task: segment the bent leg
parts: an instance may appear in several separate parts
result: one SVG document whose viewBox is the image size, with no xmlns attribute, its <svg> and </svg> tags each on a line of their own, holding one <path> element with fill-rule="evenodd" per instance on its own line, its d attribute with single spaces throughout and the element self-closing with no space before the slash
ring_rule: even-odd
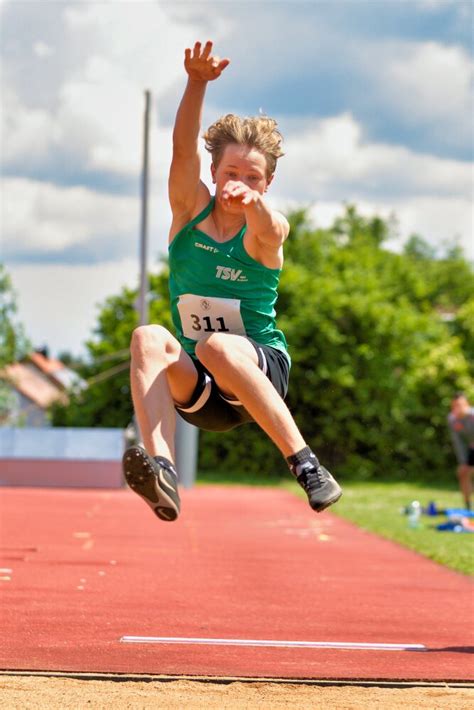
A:
<svg viewBox="0 0 474 710">
<path fill-rule="evenodd" d="M 268 378 L 259 368 L 257 354 L 252 344 L 241 336 L 215 333 L 197 343 L 196 354 L 208 370 L 212 373 L 217 384 L 226 395 L 236 397 L 280 450 L 297 480 L 306 492 L 310 506 L 317 512 L 321 512 L 339 500 L 342 494 L 342 490 L 331 474 L 319 462 L 316 456 L 306 444 L 288 408 Z"/>
<path fill-rule="evenodd" d="M 280 450 L 285 458 L 304 448 L 306 444 L 288 408 L 270 381 L 258 366 L 258 358 L 254 347 L 246 338 L 237 335 L 213 333 L 208 337 L 199 341 L 196 347 L 196 355 L 203 364 L 212 374 L 217 384 L 223 393 L 240 401 L 245 408 Z"/>
<path fill-rule="evenodd" d="M 132 397 L 136 416 L 146 450 L 152 456 L 162 456 L 174 463 L 175 459 L 174 441 L 176 421 L 174 403 L 185 402 L 189 400 L 197 384 L 198 374 L 191 358 L 183 349 L 177 339 L 162 326 L 155 325 L 139 326 L 133 333 L 131 344 L 131 383 Z"/>
</svg>

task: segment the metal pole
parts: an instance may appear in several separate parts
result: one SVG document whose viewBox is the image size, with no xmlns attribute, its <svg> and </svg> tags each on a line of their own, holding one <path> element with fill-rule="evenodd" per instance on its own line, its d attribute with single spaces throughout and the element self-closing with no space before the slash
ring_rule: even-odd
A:
<svg viewBox="0 0 474 710">
<path fill-rule="evenodd" d="M 144 129 L 143 136 L 143 153 L 141 217 L 140 252 L 140 288 L 138 306 L 140 326 L 148 324 L 148 305 L 147 298 L 148 286 L 147 263 L 148 239 L 148 198 L 149 164 L 148 156 L 149 148 L 149 122 L 151 95 L 150 91 L 146 89 L 145 94 Z"/>
<path fill-rule="evenodd" d="M 176 458 L 176 467 L 181 485 L 185 488 L 192 488 L 196 480 L 198 453 L 199 430 L 194 426 L 185 421 L 178 415 L 176 415 L 176 432 L 175 436 Z"/>
<path fill-rule="evenodd" d="M 141 185 L 141 216 L 140 239 L 140 273 L 139 294 L 135 306 L 138 312 L 139 321 L 139 325 L 146 325 L 148 322 L 148 302 L 147 298 L 148 288 L 147 262 L 148 240 L 148 198 L 149 164 L 148 156 L 149 150 L 149 124 L 150 104 L 151 94 L 149 90 L 145 90 L 145 97 L 144 123 L 143 134 L 143 151 Z M 139 442 L 141 443 L 141 434 L 136 415 L 134 413 L 133 420 L 134 427 Z"/>
</svg>

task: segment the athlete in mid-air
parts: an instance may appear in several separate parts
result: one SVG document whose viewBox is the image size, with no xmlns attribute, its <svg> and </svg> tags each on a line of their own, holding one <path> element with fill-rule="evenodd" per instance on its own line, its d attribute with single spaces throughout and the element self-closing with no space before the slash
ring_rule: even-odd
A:
<svg viewBox="0 0 474 710">
<path fill-rule="evenodd" d="M 277 159 L 283 154 L 276 122 L 268 117 L 240 118 L 232 113 L 217 120 L 203 136 L 212 157 L 211 176 L 215 187 L 213 196 L 200 177 L 199 139 L 203 102 L 208 82 L 219 78 L 230 62 L 212 54 L 212 43 L 196 43 L 193 49 L 186 49 L 184 66 L 189 78 L 176 117 L 173 136 L 173 154 L 169 177 L 169 198 L 173 217 L 169 240 L 169 287 L 175 336 L 160 325 L 140 326 L 134 331 L 131 344 L 131 383 L 134 408 L 144 446 L 130 447 L 123 456 L 124 478 L 162 520 L 176 520 L 180 510 L 174 446 L 176 412 L 187 421 L 206 430 L 223 431 L 254 420 L 281 451 L 295 477 L 306 492 L 312 509 L 320 512 L 338 500 L 343 491 L 307 445 L 285 403 L 291 363 L 284 334 L 275 327 L 275 306 L 279 278 L 283 263 L 283 246 L 290 228 L 284 216 L 270 208 L 263 198 L 273 179 Z"/>
</svg>

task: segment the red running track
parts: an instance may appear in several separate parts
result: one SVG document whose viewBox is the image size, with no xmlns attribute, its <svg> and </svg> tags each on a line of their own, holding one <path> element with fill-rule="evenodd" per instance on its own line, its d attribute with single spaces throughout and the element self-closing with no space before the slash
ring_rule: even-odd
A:
<svg viewBox="0 0 474 710">
<path fill-rule="evenodd" d="M 164 523 L 155 518 L 142 501 L 128 490 L 2 489 L 0 558 L 1 626 L 0 669 L 27 670 L 289 678 L 466 681 L 473 676 L 472 587 L 469 580 L 392 543 L 365 532 L 327 512 L 316 516 L 303 501 L 284 491 L 262 488 L 204 486 L 183 492 L 183 514 L 176 523 Z M 324 648 L 302 648 L 137 644 L 120 643 L 121 636 L 141 636 L 329 642 L 425 644 L 427 651 L 336 650 Z"/>
</svg>

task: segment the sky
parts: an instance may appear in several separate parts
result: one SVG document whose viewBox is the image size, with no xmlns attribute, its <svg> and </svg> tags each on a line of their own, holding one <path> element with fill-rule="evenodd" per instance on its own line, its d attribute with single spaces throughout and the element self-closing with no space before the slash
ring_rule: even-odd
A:
<svg viewBox="0 0 474 710">
<path fill-rule="evenodd" d="M 0 0 L 1 43 L 2 161 L 0 258 L 11 278 L 17 295 L 18 317 L 35 347 L 48 346 L 53 356 L 65 351 L 83 357 L 86 341 L 92 339 L 101 304 L 124 287 L 139 285 L 140 193 L 144 91 L 151 90 L 149 241 L 149 270 L 156 270 L 165 251 L 171 215 L 166 198 L 173 121 L 186 80 L 183 64 L 184 48 L 212 38 L 215 53 L 232 61 L 220 79 L 208 85 L 202 129 L 227 112 L 250 116 L 263 112 L 277 119 L 286 143 L 268 197 L 273 208 L 285 211 L 302 205 L 308 208 L 314 226 L 328 227 L 350 202 L 364 215 L 396 216 L 397 229 L 388 247 L 399 251 L 408 237 L 416 232 L 441 252 L 449 245 L 460 244 L 470 260 L 474 260 L 473 217 L 473 111 L 472 2 L 461 0 L 345 0 L 221 2 L 170 2 L 107 0 Z M 209 183 L 209 158 L 202 145 L 203 179 Z"/>
</svg>

